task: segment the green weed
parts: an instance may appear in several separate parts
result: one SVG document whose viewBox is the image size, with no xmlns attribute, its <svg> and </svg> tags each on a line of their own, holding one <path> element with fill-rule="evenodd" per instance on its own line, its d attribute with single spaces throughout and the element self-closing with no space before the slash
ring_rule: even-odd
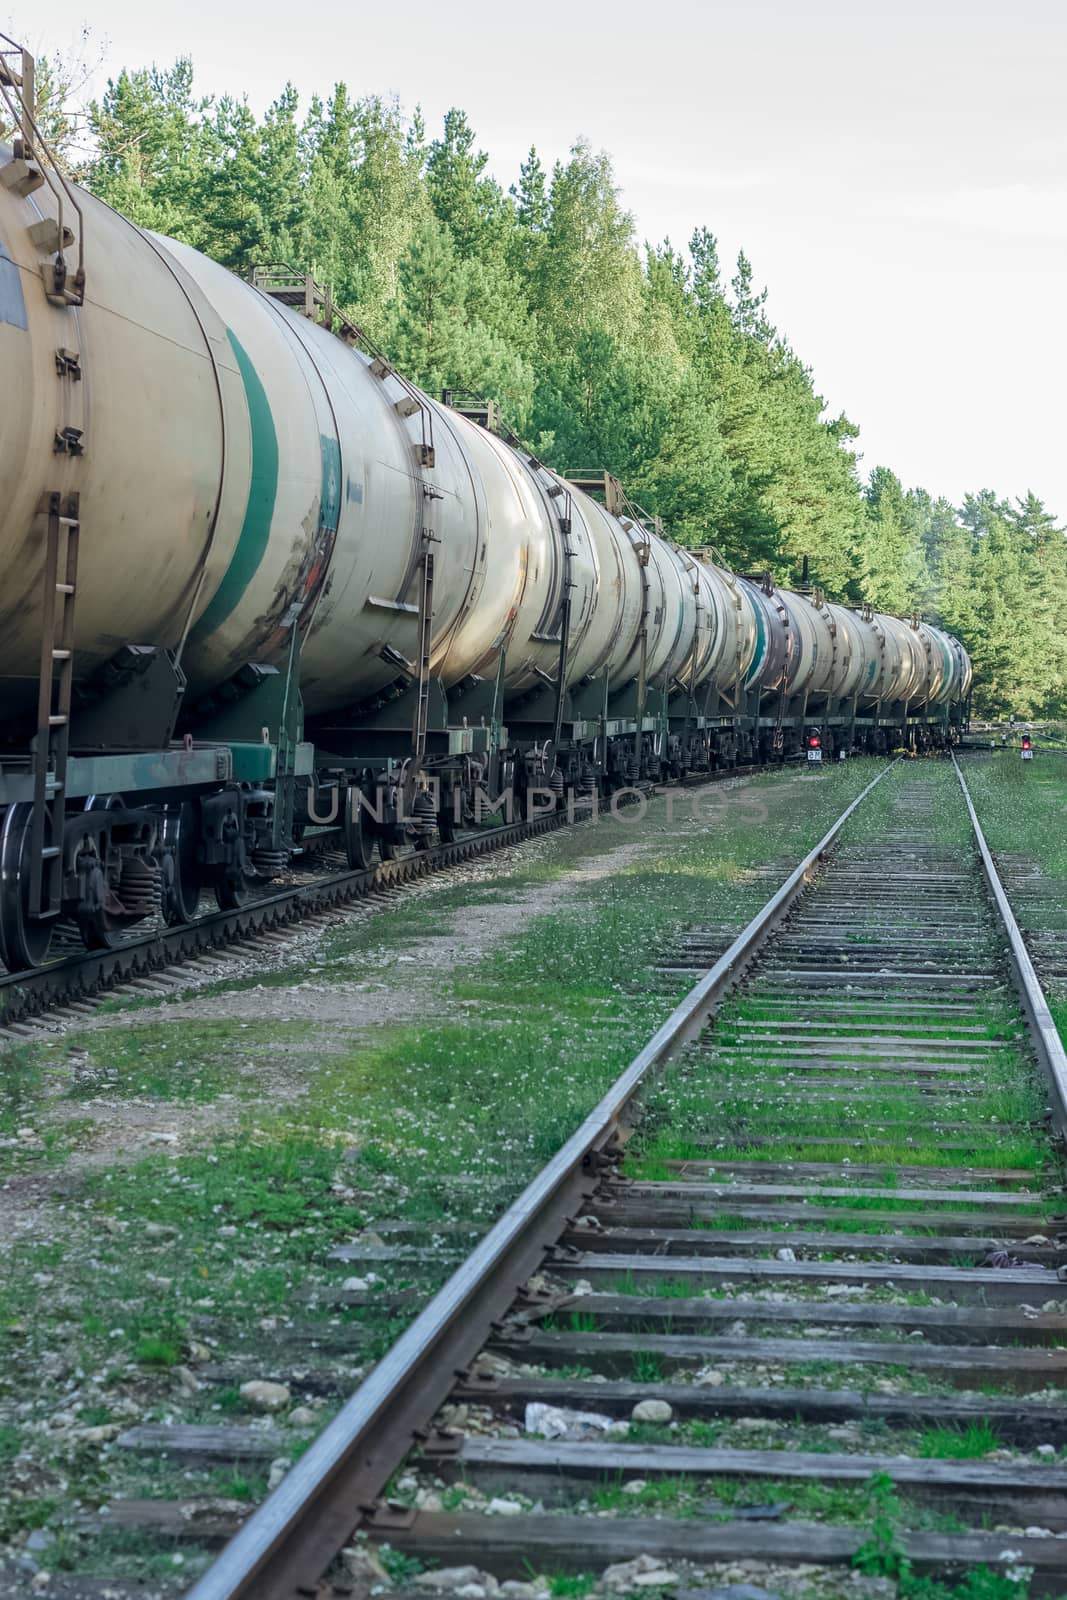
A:
<svg viewBox="0 0 1067 1600">
<path fill-rule="evenodd" d="M 981 1457 L 1000 1446 L 1001 1441 L 987 1420 L 982 1419 L 961 1427 L 939 1426 L 928 1428 L 921 1437 L 916 1454 L 922 1457 L 933 1459 L 973 1459 Z"/>
</svg>

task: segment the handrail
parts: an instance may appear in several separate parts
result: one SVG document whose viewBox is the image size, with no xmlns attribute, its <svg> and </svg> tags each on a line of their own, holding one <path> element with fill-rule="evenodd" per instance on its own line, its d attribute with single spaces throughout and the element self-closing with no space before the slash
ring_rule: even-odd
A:
<svg viewBox="0 0 1067 1600">
<path fill-rule="evenodd" d="M 398 370 L 361 325 L 353 321 L 333 300 L 331 290 L 318 284 L 311 273 L 301 271 L 285 263 L 271 263 L 252 267 L 248 280 L 254 288 L 269 296 L 282 291 L 311 290 L 314 305 L 322 309 L 321 325 L 334 332 L 333 324 L 335 317 L 341 324 L 343 342 L 357 344 L 370 356 L 380 369 L 378 376 L 392 376 L 420 413 L 422 464 L 432 465 L 434 458 L 433 409 L 429 398 Z"/>
<path fill-rule="evenodd" d="M 74 189 L 63 173 L 36 119 L 33 103 L 34 58 L 26 49 L 0 31 L 0 94 L 22 136 L 15 141 L 15 155 L 28 162 L 39 158 L 41 175 L 57 201 L 59 238 L 54 271 L 52 294 L 72 304 L 83 304 L 85 281 L 84 250 L 84 215 Z M 76 239 L 78 259 L 72 290 L 67 288 L 67 270 L 64 252 L 64 205 L 66 201 L 78 220 Z M 20 69 L 16 68 L 5 59 L 12 56 L 20 57 Z"/>
</svg>

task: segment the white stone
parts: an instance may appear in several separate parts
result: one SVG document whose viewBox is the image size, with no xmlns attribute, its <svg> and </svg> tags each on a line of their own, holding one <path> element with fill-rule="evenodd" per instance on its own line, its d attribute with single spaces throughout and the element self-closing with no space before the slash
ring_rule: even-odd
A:
<svg viewBox="0 0 1067 1600">
<path fill-rule="evenodd" d="M 1047 1459 L 1054 1458 L 1057 1454 L 1057 1450 L 1055 1446 L 1049 1443 L 1044 1443 L 1037 1446 L 1035 1453 Z"/>
<path fill-rule="evenodd" d="M 788 1263 L 796 1261 L 795 1251 L 789 1247 L 781 1247 L 776 1252 L 776 1258 L 780 1261 Z"/>
<path fill-rule="evenodd" d="M 391 1586 L 392 1581 L 373 1550 L 365 1546 L 359 1545 L 345 1548 L 341 1553 L 341 1558 L 348 1576 L 378 1585 Z"/>
<path fill-rule="evenodd" d="M 370 1286 L 367 1278 L 356 1276 L 352 1276 L 344 1280 L 341 1286 L 342 1292 L 351 1293 L 360 1293 L 367 1292 Z"/>
<path fill-rule="evenodd" d="M 308 1406 L 298 1406 L 291 1411 L 287 1419 L 290 1425 L 300 1428 L 305 1428 L 315 1426 L 318 1419 L 317 1413 Z"/>
<path fill-rule="evenodd" d="M 621 1593 L 627 1593 L 636 1588 L 664 1587 L 677 1582 L 677 1576 L 662 1565 L 659 1560 L 647 1554 L 642 1554 L 630 1561 L 613 1565 L 605 1569 L 601 1580 L 604 1588 Z"/>
<path fill-rule="evenodd" d="M 279 1411 L 289 1405 L 291 1395 L 287 1385 L 265 1380 L 252 1380 L 241 1385 L 239 1392 L 245 1403 L 254 1409 L 270 1413 Z"/>
<path fill-rule="evenodd" d="M 647 1480 L 637 1478 L 629 1481 L 623 1485 L 622 1490 L 624 1494 L 636 1496 L 640 1494 L 647 1488 L 648 1484 Z"/>
<path fill-rule="evenodd" d="M 548 1438 L 560 1438 L 577 1439 L 595 1437 L 608 1431 L 612 1425 L 612 1419 L 607 1415 L 589 1412 L 581 1412 L 562 1407 L 554 1407 L 541 1402 L 531 1402 L 526 1405 L 524 1416 L 524 1429 L 527 1434 L 533 1434 Z"/>
<path fill-rule="evenodd" d="M 76 1430 L 75 1436 L 81 1441 L 90 1445 L 107 1443 L 116 1438 L 122 1430 L 120 1424 L 104 1424 L 96 1426 L 88 1426 Z"/>
<path fill-rule="evenodd" d="M 632 1410 L 631 1417 L 634 1422 L 660 1424 L 666 1423 L 671 1420 L 673 1413 L 671 1405 L 663 1400 L 649 1399 L 638 1402 Z"/>
<path fill-rule="evenodd" d="M 290 1464 L 288 1458 L 278 1457 L 270 1463 L 268 1482 L 268 1490 L 273 1491 L 281 1482 L 288 1472 Z"/>
<path fill-rule="evenodd" d="M 695 1375 L 694 1383 L 699 1386 L 721 1386 L 725 1380 L 724 1372 L 716 1368 L 703 1368 Z"/>
<path fill-rule="evenodd" d="M 429 1589 L 456 1590 L 465 1585 L 478 1583 L 481 1577 L 479 1569 L 470 1565 L 423 1572 L 415 1576 L 413 1582 L 417 1587 Z"/>
<path fill-rule="evenodd" d="M 521 1515 L 524 1509 L 518 1502 L 503 1497 L 491 1499 L 486 1508 L 488 1514 L 508 1516 Z"/>
</svg>

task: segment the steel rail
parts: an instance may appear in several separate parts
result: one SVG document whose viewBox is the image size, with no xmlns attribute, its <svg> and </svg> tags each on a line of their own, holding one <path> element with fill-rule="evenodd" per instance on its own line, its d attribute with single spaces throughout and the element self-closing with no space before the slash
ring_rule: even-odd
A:
<svg viewBox="0 0 1067 1600">
<path fill-rule="evenodd" d="M 1000 914 L 1008 940 L 1013 979 L 1029 1024 L 1036 1053 L 1051 1094 L 1053 1119 L 1061 1137 L 1067 1137 L 1067 1052 L 1049 1008 L 1039 979 L 982 829 L 959 763 L 953 753 L 952 758 L 973 828 L 987 884 Z"/>
<path fill-rule="evenodd" d="M 108 949 L 63 957 L 37 968 L 15 973 L 0 973 L 0 1027 L 135 978 L 175 966 L 201 952 L 217 948 L 264 929 L 288 925 L 318 911 L 356 899 L 375 890 L 403 884 L 438 870 L 553 831 L 569 820 L 563 811 L 505 824 L 401 858 L 380 862 L 369 868 L 341 871 L 259 897 L 236 909 L 210 913 L 191 922 L 156 930 Z"/>
<path fill-rule="evenodd" d="M 644 1079 L 680 1045 L 698 1035 L 716 1004 L 731 990 L 806 887 L 813 872 L 859 805 L 893 768 L 893 762 L 862 790 L 723 954 L 690 991 L 557 1154 L 543 1168 L 374 1369 L 352 1397 L 187 1594 L 186 1600 L 292 1600 L 315 1593 L 316 1581 L 358 1526 L 370 1522 L 380 1509 L 378 1497 L 414 1442 L 426 1439 L 426 1426 L 483 1345 L 492 1325 L 514 1302 L 516 1293 L 554 1247 L 567 1221 L 594 1191 L 604 1169 L 618 1157 L 626 1109 Z M 447 1453 L 448 1437 L 435 1441 Z"/>
<path fill-rule="evenodd" d="M 57 957 L 37 968 L 11 973 L 0 970 L 0 1029 L 151 973 L 171 969 L 203 952 L 221 948 L 251 934 L 296 923 L 304 916 L 355 900 L 378 889 L 397 886 L 467 860 L 532 839 L 560 827 L 591 820 L 585 804 L 503 824 L 366 868 L 337 871 L 305 883 L 264 894 L 233 910 L 211 912 L 192 921 L 134 936 L 106 949 Z M 681 787 L 714 785 L 762 770 L 753 765 L 682 779 Z"/>
</svg>

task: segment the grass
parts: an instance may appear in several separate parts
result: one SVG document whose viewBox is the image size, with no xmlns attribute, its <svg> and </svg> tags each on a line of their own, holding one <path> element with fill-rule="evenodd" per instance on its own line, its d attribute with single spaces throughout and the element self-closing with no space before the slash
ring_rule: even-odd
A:
<svg viewBox="0 0 1067 1600">
<path fill-rule="evenodd" d="M 782 1514 L 789 1520 L 824 1522 L 865 1527 L 869 1518 L 869 1496 L 865 1485 L 839 1485 L 799 1479 L 731 1478 L 711 1474 L 694 1479 L 682 1475 L 650 1480 L 637 1493 L 627 1493 L 621 1473 L 592 1486 L 585 1498 L 595 1511 L 640 1515 L 649 1512 L 686 1519 L 696 1517 L 711 1521 L 730 1521 L 737 1509 L 778 1502 L 789 1509 Z M 914 1531 L 959 1532 L 961 1525 L 957 1517 L 902 1498 L 898 1502 L 901 1524 Z"/>
<path fill-rule="evenodd" d="M 928 1428 L 923 1434 L 916 1453 L 922 1457 L 932 1459 L 977 1459 L 1000 1447 L 1001 1441 L 987 1420 L 983 1419 L 971 1423 L 964 1427 L 952 1427 L 942 1426 Z"/>
<path fill-rule="evenodd" d="M 593 1574 L 581 1573 L 577 1574 L 560 1574 L 552 1575 L 549 1580 L 549 1588 L 554 1600 L 582 1600 L 595 1588 L 596 1578 Z"/>
<path fill-rule="evenodd" d="M 766 882 L 748 872 L 773 854 L 796 859 L 876 769 L 859 762 L 807 785 L 799 806 L 791 775 L 768 775 L 748 787 L 759 803 L 721 810 L 714 830 L 668 826 L 654 807 L 643 834 L 622 823 L 555 835 L 501 884 L 509 895 L 640 837 L 656 843 L 618 875 L 587 875 L 580 890 L 439 979 L 420 1024 L 382 1026 L 365 1035 L 334 1028 L 319 1044 L 308 1024 L 242 1023 L 223 1008 L 203 1025 L 116 1010 L 108 1024 L 48 1045 L 19 1047 L 0 1058 L 0 1136 L 30 1126 L 43 1131 L 66 1097 L 120 1097 L 193 1107 L 234 1096 L 229 1129 L 136 1159 L 64 1173 L 65 1143 L 3 1154 L 42 1165 L 62 1187 L 63 1221 L 55 1242 L 13 1244 L 0 1294 L 0 1326 L 22 1330 L 8 1339 L 0 1402 L 7 1452 L 25 1451 L 65 1482 L 61 1500 L 40 1489 L 33 1518 L 56 1530 L 71 1499 L 214 1492 L 208 1473 L 173 1474 L 121 1453 L 69 1450 L 42 1425 L 61 1404 L 73 1408 L 78 1427 L 101 1415 L 191 1421 L 246 1420 L 238 1386 L 245 1376 L 270 1376 L 292 1358 L 296 1328 L 361 1331 L 348 1382 L 402 1330 L 404 1316 L 372 1306 L 338 1315 L 329 1248 L 382 1220 L 489 1222 L 568 1135 L 688 987 L 688 979 L 635 991 L 631 986 L 681 929 L 719 919 L 740 926 L 766 896 Z M 478 911 L 501 890 L 441 887 L 326 937 L 314 982 L 373 973 L 376 981 L 404 982 L 400 953 L 417 952 L 447 912 Z M 232 1381 L 182 1397 L 171 1374 L 206 1339 L 211 1359 L 239 1367 Z M 411 1287 L 424 1298 L 444 1279 L 447 1262 L 375 1264 L 384 1294 Z M 278 1107 L 269 1100 L 280 1046 L 299 1051 L 302 1095 Z M 112 1551 L 116 1571 L 154 1575 L 155 1552 L 132 1543 Z M 232 1498 L 260 1492 L 244 1474 Z M 26 1422 L 5 1413 L 16 1399 L 27 1406 Z M 592 1331 L 579 1310 L 570 1321 L 576 1331 Z M 304 979 L 306 968 L 278 975 L 279 982 Z M 456 1019 L 476 1007 L 478 1027 Z"/>
<path fill-rule="evenodd" d="M 649 823 L 657 846 L 614 877 L 586 876 L 581 889 L 439 980 L 417 1025 L 382 1026 L 363 1036 L 335 1029 L 319 1050 L 306 1024 L 244 1026 L 224 1015 L 203 1031 L 140 1017 L 85 1034 L 90 1090 L 195 1105 L 235 1093 L 234 1128 L 188 1148 L 73 1176 L 63 1173 L 63 1149 L 33 1154 L 64 1184 L 61 1241 L 15 1247 L 0 1298 L 0 1326 L 19 1325 L 0 1384 L 0 1403 L 29 1399 L 29 1418 L 0 1436 L 0 1452 L 28 1448 L 67 1483 L 62 1500 L 127 1493 L 190 1496 L 212 1481 L 206 1474 L 178 1475 L 114 1454 L 62 1457 L 40 1424 L 78 1387 L 79 1423 L 133 1402 L 142 1420 L 246 1420 L 237 1380 L 179 1401 L 171 1372 L 205 1338 L 213 1360 L 242 1362 L 244 1376 L 268 1376 L 294 1347 L 295 1327 L 363 1333 L 352 1373 L 400 1332 L 404 1317 L 371 1306 L 338 1316 L 334 1295 L 341 1270 L 325 1261 L 330 1248 L 383 1220 L 489 1222 L 574 1128 L 688 987 L 688 978 L 647 987 L 648 967 L 685 929 L 721 921 L 740 927 L 769 891 L 748 869 L 772 856 L 796 859 L 876 768 L 857 762 L 806 785 L 802 807 L 790 777 L 767 777 L 750 786 L 764 812 L 724 810 L 712 834 Z M 772 1134 L 783 1151 L 801 1131 L 829 1134 L 817 1106 L 783 1100 L 770 1071 L 729 1085 L 729 1112 L 708 1112 L 709 1089 L 722 1086 L 722 1071 L 692 1050 L 646 1098 L 635 1158 L 653 1162 L 703 1128 L 762 1158 L 769 1147 L 745 1145 L 746 1134 Z M 326 938 L 315 982 L 362 974 L 403 981 L 399 953 L 417 953 L 446 913 L 489 906 L 498 891 L 464 886 L 431 892 Z M 1036 1116 L 1041 1106 L 1009 1047 L 991 1067 L 988 1087 L 952 1114 L 972 1128 L 982 1165 L 1041 1166 L 1046 1151 L 1039 1134 L 1019 1138 L 1015 1115 Z M 0 1070 L 0 1132 L 43 1123 L 66 1082 L 60 1050 L 35 1045 L 8 1056 Z M 620 825 L 559 835 L 507 884 L 510 891 L 555 878 L 567 867 L 637 836 Z M 913 1126 L 929 1165 L 936 1165 L 927 1097 L 886 1093 L 843 1116 L 826 1148 L 849 1151 L 849 1131 L 901 1118 Z M 792 1363 L 779 1370 L 787 1383 L 872 1389 L 883 1376 L 935 1394 L 937 1385 L 908 1379 L 887 1349 L 887 1364 L 858 1372 L 846 1363 Z M 304 1094 L 280 1108 L 252 1096 L 277 1041 L 299 1047 Z M 443 1262 L 375 1264 L 385 1292 L 413 1287 L 426 1296 L 449 1270 Z M 795 1485 L 757 1485 L 744 1501 L 725 1483 L 697 1486 L 694 1503 L 729 1505 L 797 1498 Z M 638 1282 L 621 1270 L 614 1292 L 688 1298 L 701 1293 L 664 1264 L 662 1278 Z M 837 1489 L 802 1508 L 813 1516 L 848 1518 L 863 1501 Z M 893 1135 L 867 1148 L 887 1168 L 925 1163 Z M 660 1381 L 661 1357 L 637 1348 L 632 1359 L 638 1381 Z M 1003 1038 L 1015 1015 L 996 997 L 987 1012 L 990 1037 Z M 157 1555 L 130 1547 L 113 1569 L 150 1573 Z M 595 1332 L 595 1318 L 579 1310 L 556 1315 L 575 1332 Z M 40 1526 L 62 1520 L 60 1501 L 43 1491 Z M 910 1206 L 904 1186 L 879 1209 Z M 591 1377 L 588 1367 L 571 1367 L 557 1376 Z"/>
<path fill-rule="evenodd" d="M 1033 763 L 1022 763 L 1016 750 L 992 760 L 966 762 L 964 774 L 989 847 L 998 860 L 1010 901 L 1024 932 L 1067 927 L 1067 833 L 1065 829 L 1067 764 L 1058 756 L 1042 762 L 1039 751 Z M 1018 858 L 1037 865 L 1045 882 L 1045 894 L 1029 902 L 1011 881 L 1010 866 Z M 1046 981 L 1050 1008 L 1062 1039 L 1067 1040 L 1067 986 L 1062 978 Z"/>
<path fill-rule="evenodd" d="M 306 1035 L 304 1024 L 258 1024 L 221 1019 L 216 1021 L 184 1019 L 179 1028 L 171 1022 L 141 1023 L 67 1036 L 67 1049 L 84 1048 L 87 1057 L 67 1095 L 80 1101 L 102 1095 L 211 1103 L 225 1090 L 252 1094 L 250 1082 L 259 1061 L 276 1059 L 279 1045 L 302 1042 Z"/>
</svg>

